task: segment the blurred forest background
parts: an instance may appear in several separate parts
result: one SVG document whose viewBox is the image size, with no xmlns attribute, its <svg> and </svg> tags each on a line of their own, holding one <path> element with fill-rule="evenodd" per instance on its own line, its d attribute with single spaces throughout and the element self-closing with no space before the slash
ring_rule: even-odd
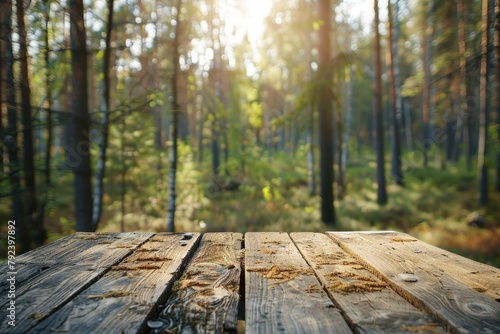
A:
<svg viewBox="0 0 500 334">
<path fill-rule="evenodd" d="M 6 245 L 7 221 L 16 220 L 16 239 L 19 253 L 77 231 L 309 231 L 391 229 L 404 231 L 424 241 L 500 267 L 500 0 L 257 0 L 1 0 L 0 5 L 1 123 L 0 196 L 1 240 Z"/>
</svg>

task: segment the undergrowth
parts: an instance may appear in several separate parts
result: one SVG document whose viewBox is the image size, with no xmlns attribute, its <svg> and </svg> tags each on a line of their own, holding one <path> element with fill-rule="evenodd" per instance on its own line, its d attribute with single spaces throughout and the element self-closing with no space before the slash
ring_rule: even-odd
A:
<svg viewBox="0 0 500 334">
<path fill-rule="evenodd" d="M 320 198 L 317 194 L 311 196 L 307 181 L 307 149 L 303 145 L 293 157 L 285 154 L 270 155 L 256 146 L 239 157 L 233 157 L 222 167 L 218 177 L 213 178 L 208 157 L 203 164 L 197 163 L 189 146 L 181 144 L 177 186 L 176 230 L 208 232 L 213 231 L 283 231 L 288 232 L 301 231 L 322 232 L 330 230 L 394 230 L 406 232 L 424 241 L 468 257 L 500 267 L 500 195 L 490 189 L 490 205 L 481 208 L 477 203 L 477 180 L 474 172 L 468 172 L 450 163 L 444 171 L 438 162 L 425 169 L 418 166 L 406 170 L 404 187 L 396 186 L 387 174 L 389 203 L 382 206 L 376 203 L 375 163 L 373 155 L 354 156 L 350 158 L 346 173 L 345 197 L 335 202 L 337 221 L 333 227 L 322 223 L 320 218 Z M 145 170 L 139 163 L 135 165 L 143 171 L 135 170 L 127 173 L 124 212 L 122 216 L 120 176 L 116 170 L 107 178 L 106 193 L 104 200 L 105 209 L 98 232 L 119 232 L 123 222 L 125 231 L 164 231 L 166 224 L 168 165 L 165 157 L 158 156 L 162 161 L 163 170 Z M 60 181 L 59 204 L 52 209 L 46 222 L 50 241 L 74 232 L 74 221 L 71 211 L 71 185 L 69 176 Z M 473 213 L 482 215 L 488 223 L 487 228 L 468 226 L 467 219 Z M 228 191 L 220 187 L 230 180 L 239 184 L 238 190 Z M 388 163 L 385 171 L 390 170 Z"/>
</svg>

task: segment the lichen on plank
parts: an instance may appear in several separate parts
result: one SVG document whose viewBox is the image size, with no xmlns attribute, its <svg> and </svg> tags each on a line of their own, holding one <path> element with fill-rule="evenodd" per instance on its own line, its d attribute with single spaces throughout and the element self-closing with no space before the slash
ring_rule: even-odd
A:
<svg viewBox="0 0 500 334">
<path fill-rule="evenodd" d="M 279 280 L 291 280 L 299 276 L 304 275 L 314 275 L 313 271 L 309 268 L 300 268 L 289 266 L 280 266 L 274 265 L 271 267 L 260 267 L 248 268 L 247 271 L 252 272 L 257 272 L 262 274 L 265 278 Z"/>
<path fill-rule="evenodd" d="M 390 240 L 394 242 L 403 242 L 401 243 L 408 242 L 417 242 L 418 240 L 413 238 L 401 237 L 392 237 Z"/>
<path fill-rule="evenodd" d="M 119 291 L 109 291 L 103 294 L 97 295 L 91 295 L 87 296 L 87 299 L 100 299 L 111 298 L 124 297 L 129 295 L 131 291 L 127 291 L 121 290 Z"/>
<path fill-rule="evenodd" d="M 121 264 L 123 265 L 112 266 L 111 270 L 116 271 L 121 271 L 119 270 L 126 271 L 145 270 L 152 270 L 161 269 L 160 265 L 145 264 L 133 265 L 129 266 L 125 264 Z"/>
<path fill-rule="evenodd" d="M 141 261 L 139 262 L 148 261 L 159 262 L 164 261 L 168 261 L 172 260 L 171 258 L 156 256 L 158 255 L 144 255 L 146 256 L 141 256 L 134 261 Z"/>
<path fill-rule="evenodd" d="M 351 272 L 345 272 L 336 271 L 324 275 L 329 281 L 328 289 L 333 290 L 331 291 L 345 294 L 350 293 L 358 293 L 380 291 L 387 287 L 387 284 L 373 277 L 366 276 Z"/>
<path fill-rule="evenodd" d="M 427 324 L 419 326 L 414 326 L 402 325 L 401 328 L 405 331 L 412 333 L 423 334 L 433 334 L 442 333 L 441 327 L 439 324 L 430 322 L 432 323 Z"/>
</svg>

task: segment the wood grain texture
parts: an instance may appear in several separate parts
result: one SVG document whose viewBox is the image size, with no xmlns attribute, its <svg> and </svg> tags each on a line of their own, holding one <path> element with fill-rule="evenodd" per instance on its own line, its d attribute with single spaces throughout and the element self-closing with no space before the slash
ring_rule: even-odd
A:
<svg viewBox="0 0 500 334">
<path fill-rule="evenodd" d="M 305 261 L 286 233 L 279 233 L 245 233 L 245 263 L 246 333 L 352 333 L 344 319 L 324 290 L 310 288 L 321 286 L 312 270 Z"/>
<path fill-rule="evenodd" d="M 398 293 L 417 307 L 428 312 L 448 327 L 452 332 L 461 333 L 500 333 L 500 304 L 484 294 L 478 292 L 464 284 L 458 273 L 453 271 L 450 266 L 444 270 L 442 260 L 434 258 L 435 254 L 424 253 L 424 245 L 416 239 L 406 234 L 393 232 L 332 232 L 328 234 L 333 237 L 343 249 L 355 257 L 380 278 L 385 281 Z M 463 270 L 467 270 L 468 261 L 465 261 Z M 456 261 L 454 266 L 459 265 L 460 261 Z"/>
<path fill-rule="evenodd" d="M 118 235 L 106 235 L 90 238 L 84 237 L 80 234 L 73 235 L 70 239 L 76 239 L 76 241 L 57 243 L 60 247 L 42 247 L 43 253 L 34 252 L 22 258 L 27 267 L 31 264 L 26 261 L 41 261 L 45 257 L 51 260 L 45 261 L 46 269 L 25 279 L 20 287 L 16 291 L 16 327 L 7 326 L 7 319 L 1 319 L 0 332 L 5 333 L 24 333 L 69 301 L 94 282 L 115 264 L 131 253 L 134 249 L 151 237 L 152 233 L 123 233 Z M 71 249 L 71 245 L 75 245 L 78 253 Z M 82 245 L 90 247 L 83 250 Z M 47 252 L 54 251 L 54 256 Z M 83 243 L 78 241 L 78 239 L 84 239 Z"/>
<path fill-rule="evenodd" d="M 207 233 L 203 237 L 199 247 L 186 269 L 180 280 L 176 284 L 174 291 L 157 319 L 164 324 L 151 332 L 153 333 L 171 332 L 180 333 L 237 333 L 237 323 L 242 253 L 242 233 Z"/>
<path fill-rule="evenodd" d="M 308 263 L 314 270 L 322 285 L 341 310 L 348 321 L 355 330 L 362 333 L 413 333 L 424 331 L 430 333 L 446 333 L 445 328 L 434 322 L 430 316 L 417 309 L 391 289 L 387 285 L 364 268 L 361 263 L 345 252 L 327 235 L 318 233 L 291 233 L 291 238 Z M 322 289 L 318 285 L 310 289 Z"/>
<path fill-rule="evenodd" d="M 79 254 L 86 251 L 95 245 L 105 245 L 114 241 L 119 237 L 117 233 L 104 234 L 86 233 L 81 232 L 70 235 L 16 257 L 15 265 L 17 273 L 16 278 L 16 287 L 18 291 L 23 287 L 24 283 L 45 271 L 56 265 L 67 264 L 76 264 L 75 260 Z M 6 261 L 0 265 L 0 293 L 3 293 L 7 287 L 6 279 L 8 270 Z M 100 246 L 101 249 L 107 246 Z"/>
<path fill-rule="evenodd" d="M 31 329 L 29 333 L 47 333 L 51 331 L 77 333 L 140 333 L 146 329 L 146 321 L 157 304 L 165 300 L 172 286 L 175 279 L 189 257 L 193 252 L 201 235 L 195 234 L 188 240 L 183 241 L 183 234 L 156 234 L 122 262 L 114 266 L 100 279 L 59 310 Z"/>
</svg>

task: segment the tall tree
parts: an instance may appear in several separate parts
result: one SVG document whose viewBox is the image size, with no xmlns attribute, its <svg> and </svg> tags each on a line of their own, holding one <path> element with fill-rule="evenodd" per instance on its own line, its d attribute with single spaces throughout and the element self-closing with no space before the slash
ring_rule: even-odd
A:
<svg viewBox="0 0 500 334">
<path fill-rule="evenodd" d="M 307 126 L 307 139 L 308 151 L 307 155 L 308 167 L 308 176 L 309 192 L 310 196 L 316 196 L 316 178 L 315 167 L 314 144 L 314 112 L 313 108 L 309 107 L 308 109 L 309 117 L 309 122 Z"/>
<path fill-rule="evenodd" d="M 315 165 L 314 142 L 314 128 L 315 120 L 313 103 L 306 106 L 306 112 L 309 116 L 306 132 L 307 132 L 307 142 L 308 150 L 307 154 L 308 168 L 308 175 L 309 193 L 312 197 L 316 195 L 316 178 Z M 311 82 L 313 76 L 313 72 L 311 67 L 312 59 L 313 59 L 311 37 L 311 32 L 308 28 L 302 36 L 302 40 L 305 47 L 305 61 L 307 68 L 306 77 L 308 82 Z M 304 0 L 299 3 L 300 9 L 306 13 L 311 13 L 312 11 L 308 7 L 308 0 Z"/>
<path fill-rule="evenodd" d="M 0 6 L 0 64 L 6 64 L 6 44 L 8 40 L 7 36 L 10 26 L 7 26 L 8 22 L 6 8 L 7 2 L 1 1 Z M 3 119 L 4 115 L 4 111 L 6 108 L 6 72 L 6 66 L 0 66 L 0 115 Z M 3 121 L 0 121 L 0 171 L 6 173 L 4 162 L 5 153 L 7 149 L 6 146 L 6 129 Z"/>
<path fill-rule="evenodd" d="M 339 167 L 339 178 L 338 176 L 339 190 L 338 197 L 342 199 L 345 195 L 346 190 L 345 183 L 345 175 L 347 167 L 348 154 L 349 150 L 349 140 L 351 131 L 351 127 L 353 110 L 353 105 L 352 101 L 353 97 L 353 85 L 354 75 L 353 64 L 349 64 L 349 72 L 347 85 L 345 115 L 345 125 L 343 142 L 341 146 L 341 157 Z"/>
<path fill-rule="evenodd" d="M 174 224 L 176 203 L 176 191 L 175 184 L 176 180 L 177 164 L 178 117 L 179 113 L 178 92 L 178 82 L 179 60 L 179 51 L 180 27 L 181 26 L 180 19 L 180 15 L 182 0 L 177 0 L 175 19 L 176 23 L 175 28 L 175 34 L 172 47 L 173 55 L 172 62 L 173 70 L 171 86 L 172 84 L 172 95 L 173 99 L 172 104 L 172 110 L 173 114 L 172 123 L 172 148 L 170 154 L 170 169 L 168 193 L 169 195 L 168 209 L 167 224 L 167 232 L 174 232 L 175 228 Z"/>
<path fill-rule="evenodd" d="M 426 20 L 423 31 L 423 38 L 422 40 L 424 83 L 422 91 L 422 126 L 421 130 L 423 161 L 423 166 L 427 168 L 428 162 L 428 151 L 427 153 L 429 143 L 430 123 L 431 93 L 431 70 L 432 60 L 431 58 L 432 52 L 433 20 L 434 0 L 429 0 Z"/>
<path fill-rule="evenodd" d="M 220 166 L 220 144 L 219 140 L 220 134 L 220 123 L 218 119 L 218 109 L 220 98 L 220 82 L 218 82 L 219 78 L 220 64 L 219 51 L 220 45 L 216 45 L 217 41 L 218 41 L 219 27 L 214 27 L 214 22 L 221 22 L 216 16 L 218 4 L 218 0 L 212 0 L 210 8 L 209 27 L 209 31 L 211 39 L 211 44 L 214 55 L 214 64 L 209 76 L 209 86 L 213 95 L 211 99 L 213 101 L 210 105 L 211 113 L 211 141 L 212 163 L 213 174 L 217 179 Z"/>
<path fill-rule="evenodd" d="M 52 95 L 52 87 L 51 83 L 52 79 L 52 71 L 50 63 L 50 46 L 49 42 L 50 38 L 49 26 L 50 18 L 50 2 L 46 0 L 44 2 L 45 15 L 44 26 L 44 40 L 45 48 L 44 52 L 45 80 L 45 101 L 44 105 L 46 113 L 47 132 L 47 136 L 45 148 L 45 164 L 44 168 L 45 184 L 45 188 L 42 194 L 38 209 L 37 220 L 39 225 L 43 225 L 45 216 L 45 209 L 48 203 L 51 185 L 51 163 L 52 153 L 53 131 L 53 114 L 52 110 L 53 106 Z"/>
<path fill-rule="evenodd" d="M 466 165 L 467 171 L 471 171 L 471 154 L 469 136 L 469 128 L 467 110 L 467 72 L 466 51 L 467 53 L 466 44 L 466 14 L 464 4 L 464 0 L 457 0 L 457 12 L 458 34 L 458 44 L 460 72 L 459 85 L 459 105 L 456 128 L 455 145 L 455 159 L 458 160 L 459 154 L 459 144 L 461 137 L 463 141 L 463 145 L 466 157 Z"/>
<path fill-rule="evenodd" d="M 384 149 L 383 126 L 382 94 L 382 82 L 381 59 L 380 33 L 379 30 L 379 13 L 378 0 L 374 0 L 374 22 L 375 46 L 374 69 L 375 67 L 374 76 L 374 85 L 375 103 L 374 114 L 376 138 L 377 171 L 377 203 L 386 205 L 387 201 L 386 185 L 384 163 Z"/>
<path fill-rule="evenodd" d="M 108 12 L 105 45 L 103 71 L 102 111 L 101 128 L 101 141 L 99 144 L 99 153 L 95 179 L 93 200 L 94 200 L 92 223 L 93 230 L 96 229 L 102 214 L 102 203 L 104 187 L 104 182 L 106 163 L 106 152 L 108 144 L 109 130 L 109 120 L 111 97 L 110 91 L 111 87 L 110 73 L 111 67 L 111 56 L 112 50 L 111 43 L 111 39 L 113 31 L 114 7 L 114 0 L 109 0 L 108 5 Z"/>
<path fill-rule="evenodd" d="M 8 167 L 8 174 L 10 182 L 12 201 L 12 216 L 16 221 L 16 229 L 19 236 L 20 246 L 21 253 L 31 249 L 30 227 L 24 216 L 21 192 L 20 163 L 19 158 L 18 137 L 18 120 L 16 104 L 16 97 L 14 77 L 14 57 L 12 39 L 12 0 L 7 0 L 0 3 L 1 23 L 1 29 L 3 48 L 5 52 L 2 66 L 3 82 L 2 100 L 3 104 L 2 109 L 6 109 L 7 113 L 7 126 L 5 140 L 9 162 Z"/>
<path fill-rule="evenodd" d="M 496 96 L 496 102 L 497 124 L 497 140 L 500 140 L 500 0 L 495 0 L 495 20 L 494 24 L 495 28 L 495 43 L 496 65 L 496 89 L 497 87 Z M 496 158 L 496 183 L 495 187 L 496 191 L 500 191 L 500 150 L 497 149 Z"/>
<path fill-rule="evenodd" d="M 86 32 L 84 18 L 84 9 L 83 0 L 70 0 L 69 5 L 70 27 L 71 69 L 72 69 L 71 100 L 71 111 L 73 119 L 72 156 L 71 165 L 74 175 L 74 198 L 76 225 L 76 231 L 92 231 L 92 200 L 91 177 L 90 136 L 90 119 L 88 107 Z"/>
<path fill-rule="evenodd" d="M 16 0 L 16 6 L 17 22 L 19 41 L 20 79 L 21 111 L 23 127 L 23 146 L 24 178 L 26 191 L 24 198 L 25 222 L 32 230 L 33 240 L 38 247 L 43 244 L 46 238 L 46 233 L 43 226 L 36 216 L 37 212 L 37 202 L 35 177 L 32 116 L 31 101 L 31 91 L 28 64 L 28 56 L 24 7 L 26 2 L 22 0 Z"/>
<path fill-rule="evenodd" d="M 398 114 L 398 102 L 396 86 L 395 67 L 395 45 L 397 42 L 394 37 L 393 14 L 391 2 L 392 1 L 388 0 L 388 31 L 387 64 L 389 75 L 390 105 L 392 113 L 392 146 L 391 169 L 391 175 L 397 184 L 401 186 L 403 185 L 403 179 L 400 137 L 400 125 L 399 127 L 400 111 Z"/>
<path fill-rule="evenodd" d="M 480 78 L 480 129 L 479 136 L 478 159 L 479 187 L 479 203 L 485 206 L 488 202 L 488 168 L 487 164 L 488 146 L 488 132 L 490 107 L 489 100 L 489 63 L 488 65 L 489 54 L 488 50 L 490 43 L 489 33 L 490 21 L 490 13 L 489 9 L 490 5 L 490 0 L 482 0 L 482 7 L 481 42 L 481 55 Z"/>
<path fill-rule="evenodd" d="M 408 150 L 412 151 L 414 150 L 413 143 L 413 137 L 411 123 L 411 114 L 410 105 L 408 101 L 408 99 L 402 99 L 402 109 L 404 116 L 405 132 L 405 136 L 408 149 Z"/>
<path fill-rule="evenodd" d="M 335 225 L 335 218 L 333 188 L 333 182 L 334 178 L 333 165 L 332 128 L 332 97 L 331 95 L 332 79 L 330 55 L 330 26 L 331 8 L 329 0 L 318 0 L 319 19 L 322 23 L 319 29 L 318 43 L 319 69 L 321 82 L 319 94 L 319 123 L 320 145 L 320 175 L 321 219 L 325 224 Z"/>
<path fill-rule="evenodd" d="M 399 48 L 400 24 L 400 0 L 395 0 L 394 5 L 394 15 L 392 15 L 393 29 L 392 28 L 393 38 L 392 36 L 393 45 L 391 49 L 393 54 L 394 81 L 396 100 L 395 109 L 398 122 L 400 130 L 402 126 L 403 114 L 403 101 L 401 91 L 401 85 L 400 62 Z M 410 132 L 410 139 L 411 137 L 411 129 L 404 129 Z M 408 145 L 408 149 L 411 149 L 412 145 Z M 412 122 L 408 122 L 409 126 Z"/>
</svg>

